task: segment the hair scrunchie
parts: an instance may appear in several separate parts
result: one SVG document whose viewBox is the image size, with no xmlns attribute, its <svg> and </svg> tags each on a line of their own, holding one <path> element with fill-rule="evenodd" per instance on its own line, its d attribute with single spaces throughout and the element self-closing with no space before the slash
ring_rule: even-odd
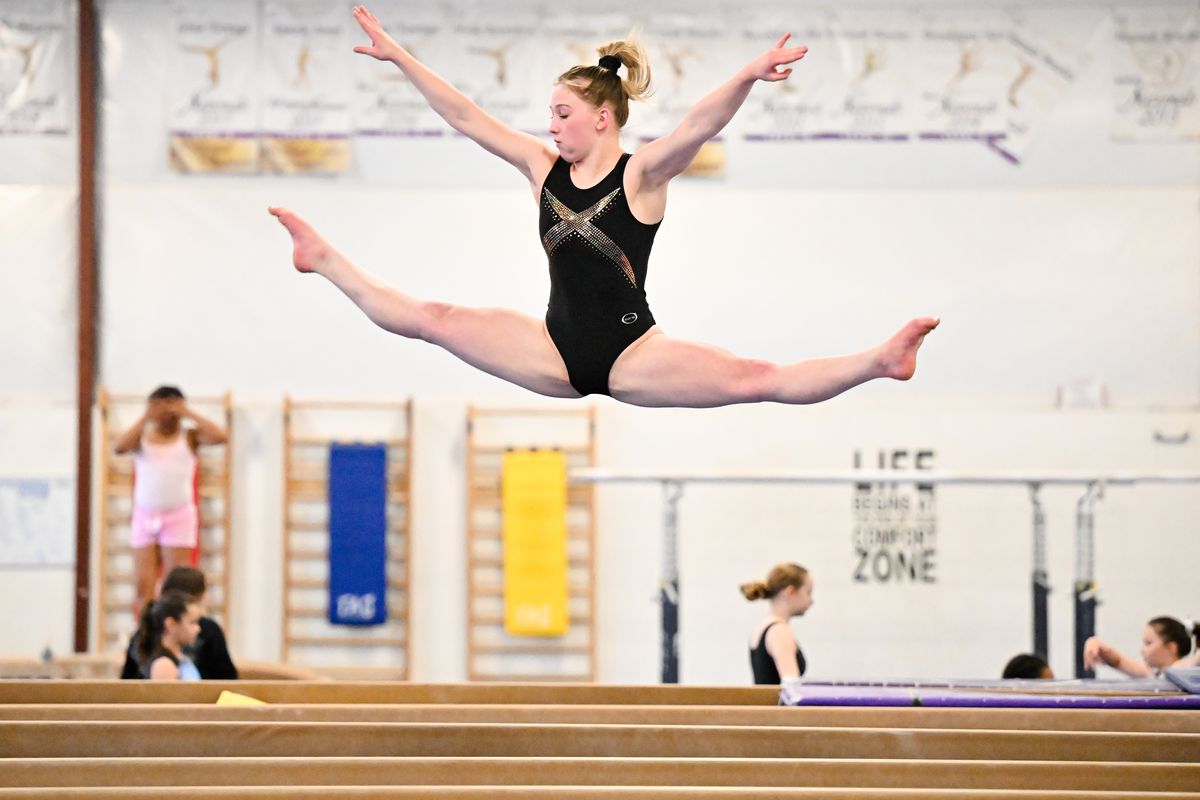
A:
<svg viewBox="0 0 1200 800">
<path fill-rule="evenodd" d="M 600 58 L 598 62 L 598 66 L 615 74 L 622 65 L 622 61 L 618 56 L 612 55 L 605 55 Z"/>
</svg>

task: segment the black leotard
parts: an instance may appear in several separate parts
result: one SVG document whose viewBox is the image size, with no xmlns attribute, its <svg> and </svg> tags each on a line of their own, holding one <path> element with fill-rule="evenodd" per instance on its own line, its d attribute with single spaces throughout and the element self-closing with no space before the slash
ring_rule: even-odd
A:
<svg viewBox="0 0 1200 800">
<path fill-rule="evenodd" d="M 765 640 L 768 630 L 778 622 L 771 622 L 763 631 L 756 647 L 750 650 L 750 660 L 755 684 L 770 684 L 777 685 L 782 682 L 774 660 L 767 649 Z M 795 654 L 801 677 L 806 670 L 806 661 L 798 645 Z"/>
<path fill-rule="evenodd" d="M 547 329 L 565 364 L 571 384 L 581 394 L 609 394 L 608 376 L 615 359 L 654 324 L 644 287 L 650 250 L 660 222 L 649 226 L 633 217 L 624 192 L 623 177 L 630 154 L 622 154 L 615 168 L 596 185 L 588 189 L 577 189 L 570 177 L 571 164 L 560 157 L 549 172 L 542 188 L 539 228 L 549 261 L 551 288 L 545 320 Z"/>
</svg>

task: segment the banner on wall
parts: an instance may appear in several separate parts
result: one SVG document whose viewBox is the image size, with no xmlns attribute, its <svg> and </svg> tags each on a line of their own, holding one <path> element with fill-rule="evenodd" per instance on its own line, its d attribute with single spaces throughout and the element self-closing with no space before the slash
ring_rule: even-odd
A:
<svg viewBox="0 0 1200 800">
<path fill-rule="evenodd" d="M 68 132 L 68 121 L 75 110 L 69 106 L 66 27 L 67 15 L 64 0 L 13 1 L 8 0 L 0 5 L 0 134 L 29 134 L 60 135 Z"/>
<path fill-rule="evenodd" d="M 1012 11 L 1009 35 L 1009 64 L 1008 85 L 1004 97 L 1007 116 L 1006 136 L 989 142 L 998 153 L 1017 164 L 1055 107 L 1076 83 L 1079 76 L 1091 61 L 1090 51 L 1102 18 L 1085 10 L 1041 9 L 1033 7 L 1020 7 Z"/>
<path fill-rule="evenodd" d="M 646 104 L 639 104 L 631 110 L 632 125 L 630 134 L 644 141 L 660 138 L 676 128 L 690 109 L 701 99 L 729 80 L 741 64 L 731 64 L 724 55 L 729 50 L 723 44 L 730 34 L 724 8 L 715 8 L 704 14 L 681 9 L 656 9 L 647 15 L 644 33 L 644 42 L 652 70 L 654 94 Z"/>
<path fill-rule="evenodd" d="M 259 155 L 258 128 L 258 84 L 256 43 L 258 35 L 258 5 L 228 0 L 215 0 L 206 4 L 176 3 L 172 9 L 172 48 L 166 64 L 170 78 L 166 82 L 170 164 L 176 171 L 191 173 L 252 173 L 258 170 Z"/>
<path fill-rule="evenodd" d="M 927 10 L 920 13 L 919 32 L 913 57 L 919 64 L 918 135 L 922 140 L 965 139 L 991 141 L 1005 137 L 1008 129 L 1008 115 L 1004 99 L 1011 82 L 1008 66 L 1010 62 L 1009 26 L 1000 14 L 993 11 Z"/>
<path fill-rule="evenodd" d="M 1045 120 L 1089 63 L 1102 16 L 1099 12 L 1023 7 L 1001 11 L 862 9 L 848 15 L 828 8 L 807 15 L 805 26 L 782 26 L 799 32 L 792 42 L 810 45 L 810 54 L 780 89 L 756 88 L 738 122 L 746 140 L 851 140 L 884 141 L 965 139 L 983 141 L 1007 159 L 1017 164 Z M 772 20 L 771 12 L 764 10 L 751 19 Z M 832 48 L 839 54 L 837 60 L 827 57 Z"/>
<path fill-rule="evenodd" d="M 908 55 L 916 36 L 911 16 L 889 11 L 878 11 L 844 18 L 837 23 L 836 32 L 842 79 L 839 102 L 827 127 L 836 138 L 876 141 L 901 141 L 909 139 L 916 126 L 916 63 Z"/>
<path fill-rule="evenodd" d="M 559 451 L 512 451 L 504 454 L 502 468 L 502 520 L 505 630 L 508 634 L 532 636 L 562 636 L 568 627 L 567 523 L 567 480 L 565 456 Z"/>
<path fill-rule="evenodd" d="M 548 13 L 540 22 L 537 42 L 532 48 L 543 61 L 538 73 L 538 86 L 545 87 L 547 98 L 554 79 L 570 68 L 581 65 L 597 65 L 599 58 L 597 48 L 608 42 L 627 39 L 635 30 L 634 18 L 627 13 L 599 11 L 585 15 L 562 9 L 548 9 Z"/>
<path fill-rule="evenodd" d="M 347 99 L 352 67 L 347 22 L 353 24 L 344 6 L 311 0 L 270 0 L 264 7 L 262 90 L 262 157 L 265 170 L 278 173 L 341 173 L 350 165 L 350 104 Z"/>
<path fill-rule="evenodd" d="M 931 584 L 937 582 L 937 510 L 934 486 L 903 483 L 864 483 L 856 486 L 853 503 L 852 545 L 854 555 L 853 582 L 861 584 Z M 933 470 L 935 454 L 932 449 L 895 448 L 872 451 L 856 450 L 853 457 L 854 469 L 879 470 Z"/>
<path fill-rule="evenodd" d="M 353 126 L 355 135 L 366 136 L 418 137 L 443 136 L 451 130 L 395 64 L 360 55 L 353 62 Z M 443 63 L 450 63 L 452 50 L 449 34 L 451 17 L 440 4 L 397 2 L 372 3 L 372 11 L 392 37 L 414 57 L 436 71 L 441 71 Z M 368 38 L 356 24 L 350 26 L 350 39 L 367 44 Z"/>
<path fill-rule="evenodd" d="M 1200 12 L 1193 5 L 1168 7 L 1125 7 L 1113 12 L 1113 137 L 1122 142 L 1194 140 L 1200 138 Z"/>
<path fill-rule="evenodd" d="M 736 124 L 746 138 L 752 140 L 817 138 L 828 134 L 835 116 L 844 98 L 845 81 L 841 61 L 837 55 L 836 15 L 829 9 L 814 9 L 812 14 L 805 14 L 803 23 L 798 27 L 794 18 L 764 9 L 740 21 L 737 32 L 742 58 L 747 62 L 773 46 L 783 33 L 792 32 L 788 46 L 806 45 L 815 56 L 791 65 L 793 72 L 788 80 L 754 87 L 739 113 Z"/>
<path fill-rule="evenodd" d="M 806 44 L 810 54 L 794 66 L 793 74 L 787 81 L 756 89 L 743 133 L 748 140 L 828 140 L 905 141 L 916 127 L 914 81 L 914 63 L 909 53 L 915 35 L 911 16 L 892 11 L 866 9 L 844 16 L 829 9 L 806 15 L 805 25 L 783 28 L 796 32 L 789 44 Z M 755 37 L 761 40 L 767 30 L 763 28 Z"/>
<path fill-rule="evenodd" d="M 432 6 L 411 0 L 381 0 L 377 12 L 393 37 L 503 123 L 544 137 L 554 77 L 573 64 L 594 64 L 597 44 L 626 36 L 638 22 L 653 68 L 655 93 L 647 104 L 635 104 L 624 133 L 630 148 L 673 131 L 689 109 L 787 31 L 811 50 L 788 80 L 756 87 L 725 133 L 751 140 L 972 140 L 986 143 L 1010 161 L 1018 163 L 1097 50 L 1094 33 L 1110 15 L 1099 7 L 1067 10 L 1032 6 L 970 10 L 916 6 L 854 9 L 852 13 L 831 5 L 798 12 L 782 3 L 745 10 L 724 2 L 695 8 L 672 4 L 637 13 L 607 9 L 596 13 L 507 7 L 479 0 Z M 351 46 L 363 37 L 344 8 L 313 0 L 218 0 L 205 4 L 173 0 L 168 90 L 171 164 L 179 171 L 337 173 L 349 169 L 353 135 L 407 137 L 447 135 L 449 129 L 399 70 L 390 64 L 351 54 Z M 1113 136 L 1130 142 L 1200 139 L 1200 12 L 1193 6 L 1163 6 L 1112 11 L 1114 60 Z M 56 71 L 65 78 L 62 58 L 41 58 L 58 66 L 34 69 L 11 31 L 44 24 L 59 34 L 37 46 L 61 55 L 66 1 L 6 0 L 35 22 L 5 20 L 0 31 L 0 131 L 11 130 L 13 98 L 30 96 L 29 87 Z M 69 121 L 59 94 L 21 102 L 24 114 L 37 116 L 41 132 L 62 131 Z M 690 174 L 723 174 L 726 158 L 719 138 L 690 169 Z"/>
<path fill-rule="evenodd" d="M 481 2 L 468 4 L 460 9 L 463 13 L 451 25 L 451 49 L 445 69 L 439 73 L 488 113 L 510 127 L 533 133 L 545 133 L 548 116 L 549 97 L 554 77 L 543 73 L 544 63 L 536 47 L 531 46 L 539 29 L 539 16 L 536 10 L 523 5 L 505 7 L 497 4 Z"/>
</svg>

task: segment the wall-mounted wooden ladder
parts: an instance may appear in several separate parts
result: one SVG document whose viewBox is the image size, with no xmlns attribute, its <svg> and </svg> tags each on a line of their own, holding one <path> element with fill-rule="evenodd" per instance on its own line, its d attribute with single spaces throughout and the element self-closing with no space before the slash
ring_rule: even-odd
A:
<svg viewBox="0 0 1200 800">
<path fill-rule="evenodd" d="M 568 597 L 569 627 L 565 636 L 552 638 L 511 636 L 505 631 L 504 612 L 501 475 L 504 452 L 516 449 L 552 449 L 564 452 L 568 469 L 595 465 L 595 423 L 593 407 L 555 408 L 490 408 L 473 406 L 468 409 L 467 496 L 467 673 L 470 680 L 527 681 L 595 681 L 595 528 L 594 489 L 590 486 L 568 487 Z"/>
<path fill-rule="evenodd" d="M 412 439 L 412 400 L 394 401 L 307 400 L 284 398 L 283 614 L 282 661 L 308 665 L 337 675 L 339 667 L 350 671 L 345 676 L 362 677 L 374 668 L 379 677 L 406 680 L 410 670 L 410 474 Z M 328 471 L 330 446 L 338 441 L 386 444 L 388 458 L 387 619 L 384 624 L 367 628 L 335 625 L 328 621 L 329 588 Z"/>
</svg>

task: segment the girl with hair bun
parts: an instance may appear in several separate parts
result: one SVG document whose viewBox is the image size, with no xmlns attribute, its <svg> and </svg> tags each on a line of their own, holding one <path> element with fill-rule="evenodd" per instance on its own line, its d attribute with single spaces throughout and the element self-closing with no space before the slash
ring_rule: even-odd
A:
<svg viewBox="0 0 1200 800">
<path fill-rule="evenodd" d="M 778 684 L 801 677 L 806 669 L 806 662 L 788 623 L 790 618 L 803 615 L 813 604 L 813 579 L 805 568 L 793 563 L 780 563 L 772 569 L 765 580 L 742 584 L 740 590 L 747 600 L 767 599 L 771 602 L 768 616 L 757 625 L 750 641 L 750 661 L 755 684 Z"/>
<path fill-rule="evenodd" d="M 1133 677 L 1158 677 L 1164 669 L 1177 666 L 1184 667 L 1196 666 L 1200 661 L 1193 652 L 1193 641 L 1200 653 L 1200 625 L 1190 622 L 1190 627 L 1174 617 L 1161 616 L 1150 620 L 1143 630 L 1141 654 L 1142 661 L 1136 661 L 1124 655 L 1107 643 L 1094 636 L 1086 640 L 1084 648 L 1084 667 L 1092 670 L 1099 662 Z"/>
<path fill-rule="evenodd" d="M 269 209 L 293 238 L 293 263 L 298 272 L 318 272 L 348 296 L 373 323 L 394 334 L 436 344 L 477 369 L 542 395 L 567 399 L 603 393 L 623 402 L 646 407 L 708 407 L 763 402 L 806 404 L 824 401 L 864 382 L 881 378 L 907 380 L 915 373 L 917 348 L 939 322 L 933 317 L 914 318 L 880 346 L 849 355 L 781 364 L 738 357 L 722 349 L 665 335 L 649 309 L 645 287 L 649 254 L 666 209 L 668 183 L 690 165 L 702 146 L 725 128 L 757 83 L 785 81 L 808 48 L 788 45 L 788 33 L 692 107 L 675 130 L 630 154 L 623 152 L 619 134 L 629 115 L 629 102 L 650 94 L 650 69 L 640 44 L 621 40 L 600 46 L 598 63 L 574 67 L 558 77 L 550 97 L 548 130 L 553 144 L 505 125 L 415 58 L 387 33 L 377 18 L 360 5 L 352 13 L 371 41 L 354 51 L 395 65 L 435 111 L 454 129 L 519 170 L 540 210 L 539 233 L 549 262 L 550 296 L 544 320 L 508 309 L 462 307 L 410 297 L 346 259 L 295 213 L 276 206 Z M 473 235 L 472 219 L 454 222 L 463 237 Z M 737 280 L 739 264 L 728 264 L 731 280 Z M 409 269 L 428 269 L 430 265 L 412 264 Z"/>
</svg>

